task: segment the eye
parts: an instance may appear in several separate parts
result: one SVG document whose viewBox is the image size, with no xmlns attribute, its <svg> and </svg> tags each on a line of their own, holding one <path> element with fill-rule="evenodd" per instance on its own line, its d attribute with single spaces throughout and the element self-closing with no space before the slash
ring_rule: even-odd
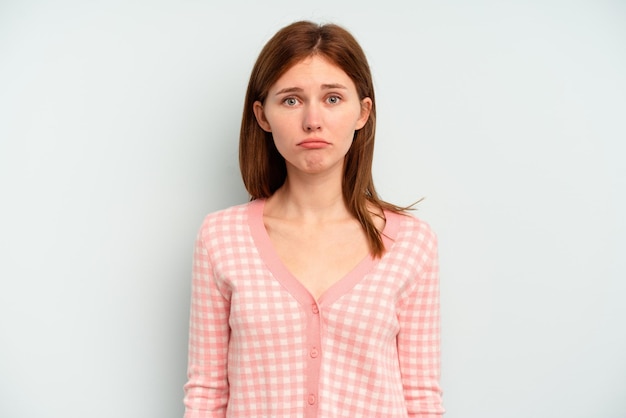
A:
<svg viewBox="0 0 626 418">
<path fill-rule="evenodd" d="M 333 96 L 329 96 L 327 99 L 327 102 L 331 104 L 338 104 L 341 100 L 342 99 L 338 96 L 334 95 Z"/>
<path fill-rule="evenodd" d="M 283 100 L 283 103 L 287 105 L 288 106 L 294 106 L 298 104 L 298 100 L 296 98 L 292 97 L 288 97 Z"/>
</svg>

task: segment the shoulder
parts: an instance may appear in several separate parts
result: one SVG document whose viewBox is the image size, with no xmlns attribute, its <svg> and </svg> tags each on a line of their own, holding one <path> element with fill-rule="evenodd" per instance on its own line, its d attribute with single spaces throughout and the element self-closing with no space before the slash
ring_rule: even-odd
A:
<svg viewBox="0 0 626 418">
<path fill-rule="evenodd" d="M 400 213 L 389 211 L 385 211 L 387 222 L 392 230 L 392 235 L 391 237 L 394 242 L 393 246 L 403 248 L 409 251 L 417 251 L 429 253 L 436 253 L 437 247 L 437 235 L 429 224 L 425 221 L 418 217 L 406 212 Z"/>
<path fill-rule="evenodd" d="M 207 214 L 202 222 L 199 233 L 202 239 L 206 240 L 217 237 L 222 237 L 240 233 L 248 224 L 249 206 L 255 202 L 248 202 L 243 204 L 237 205 Z"/>
<path fill-rule="evenodd" d="M 252 202 L 247 202 L 242 204 L 236 205 L 207 214 L 204 219 L 203 225 L 211 225 L 217 223 L 229 222 L 234 220 L 238 220 L 247 217 L 248 208 Z"/>
</svg>

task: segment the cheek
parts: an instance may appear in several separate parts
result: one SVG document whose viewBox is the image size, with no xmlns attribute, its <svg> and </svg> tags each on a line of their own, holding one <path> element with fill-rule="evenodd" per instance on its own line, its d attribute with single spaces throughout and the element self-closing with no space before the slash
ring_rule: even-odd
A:
<svg viewBox="0 0 626 418">
<path fill-rule="evenodd" d="M 361 128 L 358 117 L 359 115 L 352 112 L 349 113 L 337 118 L 334 125 L 337 129 L 337 133 L 341 132 L 343 136 L 352 140 L 354 136 L 354 132 Z"/>
<path fill-rule="evenodd" d="M 268 114 L 267 117 L 268 124 L 270 125 L 272 132 L 275 136 L 282 136 L 289 133 L 294 131 L 298 126 L 298 124 L 294 117 L 286 117 L 286 115 L 274 114 Z"/>
</svg>

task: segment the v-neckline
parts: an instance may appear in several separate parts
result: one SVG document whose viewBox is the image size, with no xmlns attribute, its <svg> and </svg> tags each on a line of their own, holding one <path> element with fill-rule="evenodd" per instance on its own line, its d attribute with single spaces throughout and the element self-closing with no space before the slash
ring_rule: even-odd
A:
<svg viewBox="0 0 626 418">
<path fill-rule="evenodd" d="M 329 287 L 316 299 L 304 284 L 298 278 L 293 275 L 280 258 L 269 236 L 264 223 L 263 213 L 266 199 L 256 199 L 249 203 L 248 210 L 248 222 L 252 236 L 261 257 L 273 275 L 291 295 L 304 306 L 308 306 L 312 304 L 323 305 L 330 305 L 342 296 L 347 293 L 373 269 L 380 259 L 374 259 L 370 253 L 364 258 L 349 272 Z M 383 231 L 383 241 L 387 250 L 391 249 L 397 233 L 398 220 L 393 212 L 385 211 L 386 222 Z"/>
</svg>

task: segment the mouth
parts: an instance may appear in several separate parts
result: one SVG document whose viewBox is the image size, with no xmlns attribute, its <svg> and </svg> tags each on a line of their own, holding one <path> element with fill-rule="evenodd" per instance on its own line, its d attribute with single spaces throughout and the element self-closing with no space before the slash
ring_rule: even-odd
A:
<svg viewBox="0 0 626 418">
<path fill-rule="evenodd" d="M 311 149 L 317 149 L 326 147 L 330 145 L 330 143 L 324 140 L 316 138 L 310 138 L 312 139 L 307 139 L 302 141 L 297 144 L 297 146 L 304 148 Z"/>
</svg>

